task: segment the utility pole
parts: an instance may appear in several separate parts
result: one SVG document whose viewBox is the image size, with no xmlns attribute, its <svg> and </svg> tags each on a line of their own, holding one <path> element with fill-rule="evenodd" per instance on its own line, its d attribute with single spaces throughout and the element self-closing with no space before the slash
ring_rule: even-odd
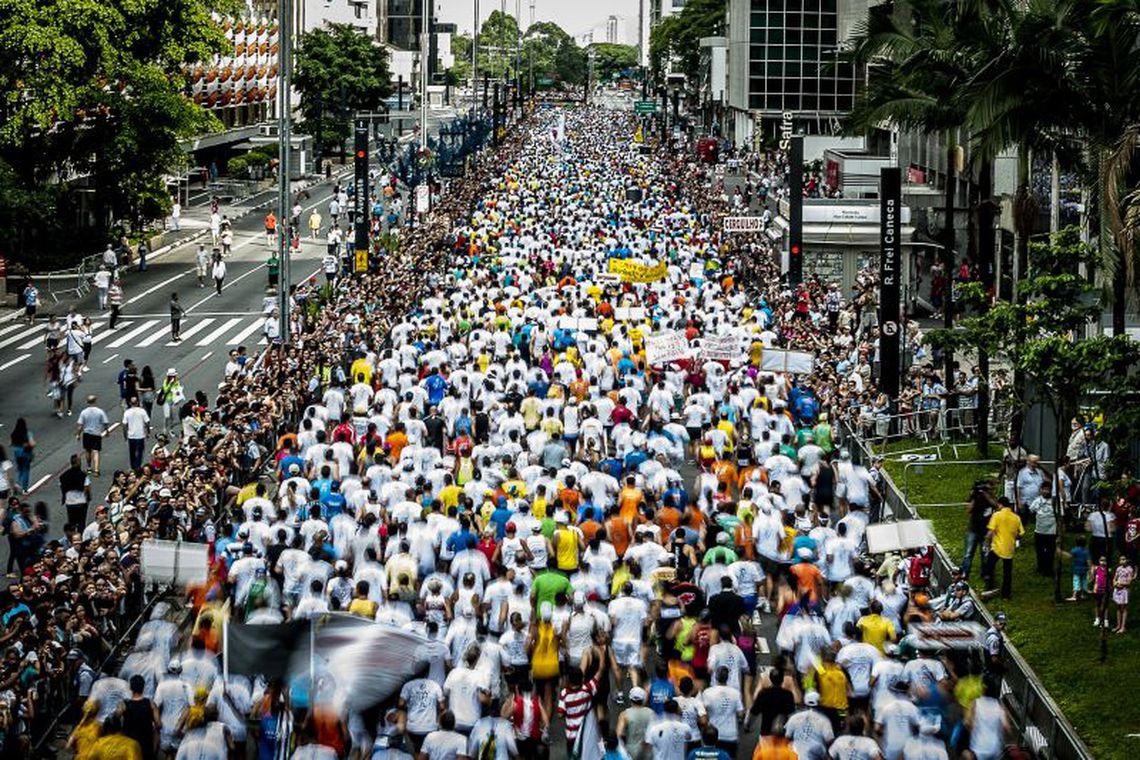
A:
<svg viewBox="0 0 1140 760">
<path fill-rule="evenodd" d="M 278 143 L 279 147 L 278 182 L 279 229 L 278 246 L 280 273 L 279 302 L 279 335 L 284 345 L 290 343 L 291 269 L 291 236 L 300 232 L 291 230 L 292 214 L 290 181 L 291 113 L 292 23 L 293 0 L 278 0 L 279 69 L 278 86 Z"/>
</svg>

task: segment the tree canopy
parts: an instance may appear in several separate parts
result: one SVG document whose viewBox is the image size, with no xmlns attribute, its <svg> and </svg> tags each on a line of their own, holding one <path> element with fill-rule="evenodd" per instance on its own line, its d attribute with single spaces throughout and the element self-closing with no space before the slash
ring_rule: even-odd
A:
<svg viewBox="0 0 1140 760">
<path fill-rule="evenodd" d="M 314 136 L 320 145 L 342 145 L 351 133 L 350 123 L 352 111 L 376 109 L 392 91 L 386 50 L 356 28 L 343 24 L 333 24 L 302 34 L 296 57 L 293 83 L 301 95 L 302 129 Z"/>
<path fill-rule="evenodd" d="M 532 68 L 536 79 L 548 78 L 571 84 L 579 84 L 585 81 L 587 66 L 586 51 L 578 46 L 573 37 L 555 23 L 544 21 L 533 24 L 523 31 L 519 74 L 528 78 Z M 516 73 L 515 43 L 518 25 L 514 17 L 495 10 L 481 26 L 479 38 L 478 63 L 480 80 L 485 73 L 492 78 L 514 77 Z M 451 51 L 456 61 L 448 72 L 455 82 L 467 82 L 471 75 L 471 37 L 467 35 L 452 36 Z M 607 56 L 620 58 L 621 53 L 607 50 Z"/>
<path fill-rule="evenodd" d="M 671 71 L 684 74 L 690 83 L 696 83 L 699 74 L 700 38 L 723 34 L 726 22 L 726 0 L 689 0 L 680 13 L 666 18 L 651 31 L 650 38 L 650 68 L 653 75 L 658 78 Z"/>
<path fill-rule="evenodd" d="M 207 60 L 224 49 L 225 36 L 211 14 L 231 11 L 229 0 L 0 0 L 0 196 L 6 200 L 0 212 L 0 225 L 13 256 L 36 268 L 47 262 L 33 261 L 31 251 L 64 243 L 73 249 L 91 245 L 106 234 L 113 222 L 135 227 L 145 218 L 161 214 L 169 203 L 162 178 L 183 160 L 179 141 L 218 127 L 217 121 L 185 97 L 188 66 Z M 73 191 L 83 185 L 93 190 L 90 217 L 78 217 Z M 17 210 L 31 207 L 41 210 L 29 220 Z M 76 236 L 76 228 L 92 232 L 88 241 Z"/>
<path fill-rule="evenodd" d="M 596 79 L 600 81 L 607 81 L 613 79 L 623 71 L 636 68 L 638 63 L 636 46 L 608 43 L 593 43 L 587 47 L 587 53 L 592 51 L 594 55 L 594 74 Z"/>
</svg>

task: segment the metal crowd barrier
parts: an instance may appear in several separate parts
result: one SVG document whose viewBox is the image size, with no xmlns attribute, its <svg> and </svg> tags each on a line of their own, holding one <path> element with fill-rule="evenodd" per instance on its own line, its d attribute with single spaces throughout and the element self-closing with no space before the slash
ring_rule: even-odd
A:
<svg viewBox="0 0 1140 760">
<path fill-rule="evenodd" d="M 1006 640 L 1002 697 L 1010 717 L 1025 745 L 1033 749 L 1040 760 L 1092 760 L 1093 756 L 1029 666 L 1013 645 Z M 883 519 L 906 520 L 919 518 L 917 512 L 888 474 L 883 472 L 883 492 L 884 503 L 880 511 Z M 944 593 L 952 581 L 957 566 L 940 544 L 935 544 L 930 586 L 937 593 Z M 841 436 L 854 461 L 868 465 L 875 454 L 864 440 L 855 434 L 846 422 L 839 424 Z M 993 626 L 993 618 L 972 590 L 978 619 L 983 625 Z"/>
</svg>

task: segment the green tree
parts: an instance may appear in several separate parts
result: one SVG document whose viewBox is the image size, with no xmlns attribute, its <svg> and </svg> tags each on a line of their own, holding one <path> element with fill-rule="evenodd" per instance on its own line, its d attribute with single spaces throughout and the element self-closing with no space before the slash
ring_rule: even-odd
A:
<svg viewBox="0 0 1140 760">
<path fill-rule="evenodd" d="M 114 223 L 138 227 L 148 215 L 162 212 L 167 200 L 162 176 L 182 162 L 180 141 L 217 127 L 218 122 L 183 96 L 188 84 L 187 67 L 224 51 L 225 38 L 212 14 L 233 11 L 230 0 L 171 0 L 167 2 L 129 2 L 125 0 L 2 0 L 0 10 L 0 159 L 9 169 L 1 179 L 6 196 L 16 203 L 54 201 L 55 224 L 36 231 L 41 236 L 16 235 L 15 258 L 29 259 L 29 251 L 50 241 L 54 234 L 70 233 L 69 245 L 89 245 L 91 240 L 76 239 L 75 228 L 93 228 L 94 237 L 103 237 Z M 81 181 L 93 191 L 91 219 L 76 219 L 72 193 Z"/>
<path fill-rule="evenodd" d="M 932 345 L 949 351 L 982 348 L 1005 357 L 1015 370 L 1024 374 L 1033 382 L 1013 388 L 1016 399 L 1024 408 L 1037 401 L 1047 404 L 1059 424 L 1073 417 L 1081 401 L 1094 392 L 1110 389 L 1127 396 L 1126 382 L 1134 399 L 1138 381 L 1114 379 L 1117 366 L 1134 366 L 1140 359 L 1140 344 L 1125 336 L 1081 336 L 1105 306 L 1102 291 L 1080 274 L 1080 269 L 1100 259 L 1098 251 L 1081 242 L 1079 230 L 1069 227 L 1051 236 L 1048 243 L 1034 243 L 1029 246 L 1027 277 L 1018 284 L 1025 301 L 999 302 L 979 313 L 961 319 L 955 329 L 930 331 L 925 339 Z M 968 285 L 962 289 L 963 298 L 976 304 L 988 297 L 978 285 Z M 1066 449 L 1067 427 L 1057 424 L 1056 452 Z M 1064 522 L 1060 514 L 1059 494 L 1055 494 L 1054 508 L 1057 513 L 1060 536 L 1063 540 Z M 1055 598 L 1060 601 L 1060 562 L 1056 565 Z"/>
<path fill-rule="evenodd" d="M 699 76 L 700 38 L 723 34 L 726 23 L 726 0 L 689 0 L 680 13 L 663 20 L 650 34 L 650 66 L 653 76 L 660 78 L 670 71 L 684 74 L 690 87 L 695 88 Z"/>
<path fill-rule="evenodd" d="M 607 43 L 593 43 L 587 47 L 587 51 L 594 51 L 594 75 L 598 81 L 608 81 L 614 79 L 624 70 L 637 68 L 637 50 L 636 46 Z"/>
<path fill-rule="evenodd" d="M 538 22 L 527 28 L 524 40 L 524 66 L 529 66 L 532 62 L 535 77 L 556 79 L 569 84 L 581 84 L 585 79 L 587 61 L 585 53 L 565 30 L 552 22 Z"/>
<path fill-rule="evenodd" d="M 376 109 L 392 91 L 386 50 L 354 27 L 344 24 L 332 24 L 301 35 L 293 82 L 301 96 L 302 129 L 314 136 L 318 159 L 325 145 L 343 145 L 351 133 L 350 122 L 353 111 Z"/>
</svg>

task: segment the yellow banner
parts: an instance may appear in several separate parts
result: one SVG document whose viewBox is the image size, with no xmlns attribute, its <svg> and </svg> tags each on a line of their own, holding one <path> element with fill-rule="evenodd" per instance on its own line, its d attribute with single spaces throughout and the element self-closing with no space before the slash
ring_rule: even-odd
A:
<svg viewBox="0 0 1140 760">
<path fill-rule="evenodd" d="M 369 261 L 368 255 L 368 251 L 365 249 L 355 251 L 355 272 L 360 273 L 367 273 Z"/>
<path fill-rule="evenodd" d="M 667 273 L 667 266 L 663 261 L 653 265 L 646 265 L 631 260 L 615 259 L 609 259 L 608 273 L 620 275 L 624 282 L 645 283 L 654 282 L 664 278 Z"/>
</svg>

